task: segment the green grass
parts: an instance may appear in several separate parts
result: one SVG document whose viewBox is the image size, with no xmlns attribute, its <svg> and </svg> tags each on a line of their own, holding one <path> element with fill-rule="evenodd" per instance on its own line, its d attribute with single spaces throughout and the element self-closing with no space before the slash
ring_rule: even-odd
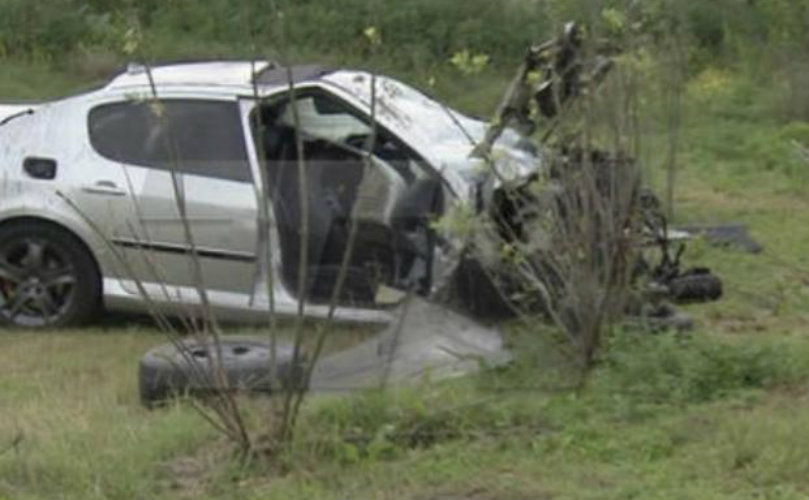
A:
<svg viewBox="0 0 809 500">
<path fill-rule="evenodd" d="M 690 342 L 674 336 L 637 337 L 634 344 L 610 349 L 616 355 L 595 372 L 589 388 L 582 393 L 557 393 L 514 386 L 534 382 L 526 365 L 460 381 L 428 385 L 396 393 L 359 395 L 348 399 L 315 400 L 306 411 L 292 457 L 293 471 L 282 476 L 259 464 L 241 470 L 232 463 L 225 444 L 189 409 L 180 405 L 152 412 L 140 408 L 136 395 L 135 367 L 141 352 L 163 339 L 150 330 L 118 328 L 110 331 L 3 334 L 0 355 L 2 390 L 0 438 L 18 445 L 0 456 L 0 498 L 350 498 L 534 498 L 545 495 L 561 498 L 716 498 L 791 497 L 809 492 L 809 465 L 804 452 L 809 439 L 804 423 L 809 411 L 804 388 L 809 368 L 809 340 L 802 338 L 727 339 L 702 332 Z M 427 427 L 432 441 L 412 443 L 400 437 Z"/>
<path fill-rule="evenodd" d="M 212 432 L 189 409 L 177 406 L 162 412 L 149 412 L 141 408 L 138 401 L 136 370 L 140 353 L 163 339 L 154 332 L 119 328 L 112 331 L 80 331 L 46 332 L 39 334 L 4 332 L 0 341 L 2 360 L 0 364 L 0 446 L 5 450 L 0 459 L 0 497 L 17 498 L 59 498 L 65 496 L 94 498 L 155 497 L 160 491 L 161 468 L 177 453 L 190 453 L 211 440 Z M 12 449 L 5 449 L 12 442 L 18 442 Z"/>
<path fill-rule="evenodd" d="M 94 83 L 83 76 L 57 70 L 46 64 L 4 60 L 0 59 L 3 69 L 3 75 L 0 79 L 0 102 L 31 101 L 41 101 L 65 96 L 90 86 Z"/>
<path fill-rule="evenodd" d="M 243 498 L 573 498 L 792 498 L 806 495 L 809 485 L 805 479 L 808 465 L 804 452 L 809 436 L 803 424 L 809 411 L 806 399 L 789 395 L 753 396 L 684 409 L 669 415 L 636 423 L 573 418 L 564 429 L 530 434 L 516 432 L 509 435 L 443 444 L 428 450 L 415 450 L 393 461 L 369 461 L 348 467 L 325 466 L 313 472 L 280 479 L 254 478 Z"/>
</svg>

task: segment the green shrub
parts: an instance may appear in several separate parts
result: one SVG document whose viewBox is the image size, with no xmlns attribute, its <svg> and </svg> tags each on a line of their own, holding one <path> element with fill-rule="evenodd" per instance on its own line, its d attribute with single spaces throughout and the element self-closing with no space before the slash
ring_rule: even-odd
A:
<svg viewBox="0 0 809 500">
<path fill-rule="evenodd" d="M 510 430 L 519 428 L 533 432 L 538 428 L 540 417 L 523 398 L 513 397 L 508 393 L 480 391 L 466 381 L 457 380 L 438 384 L 424 384 L 418 387 L 380 391 L 374 390 L 326 402 L 306 417 L 301 426 L 297 448 L 299 454 L 335 460 L 341 463 L 351 463 L 359 461 L 394 458 L 411 449 L 426 448 L 457 440 L 466 440 L 501 434 Z"/>
<path fill-rule="evenodd" d="M 30 56 L 51 55 L 73 50 L 88 35 L 87 6 L 76 0 L 55 0 L 51 2 L 33 2 L 25 0 L 5 0 L 0 6 L 0 43 L 3 53 L 7 56 Z"/>
<path fill-rule="evenodd" d="M 719 340 L 708 335 L 699 333 L 689 337 L 671 333 L 655 335 L 624 332 L 613 337 L 606 351 L 603 365 L 594 376 L 594 391 L 605 394 L 618 395 L 642 404 L 677 405 L 710 401 L 741 390 L 767 388 L 801 382 L 809 378 L 809 347 L 806 343 L 788 339 L 749 339 L 734 341 Z"/>
</svg>

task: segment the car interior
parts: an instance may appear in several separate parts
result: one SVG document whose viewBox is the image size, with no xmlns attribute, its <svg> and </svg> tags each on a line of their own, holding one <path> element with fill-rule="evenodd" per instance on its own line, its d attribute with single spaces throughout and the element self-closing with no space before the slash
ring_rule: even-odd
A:
<svg viewBox="0 0 809 500">
<path fill-rule="evenodd" d="M 432 258 L 436 237 L 429 224 L 443 212 L 443 184 L 419 156 L 381 126 L 372 127 L 369 119 L 339 99 L 322 92 L 297 93 L 294 107 L 286 97 L 262 104 L 252 116 L 253 131 L 267 170 L 268 186 L 281 243 L 282 279 L 293 294 L 299 292 L 301 248 L 305 241 L 306 299 L 313 302 L 328 302 L 332 296 L 343 259 L 351 239 L 352 219 L 357 226 L 344 287 L 338 303 L 365 307 L 381 305 L 378 297 L 381 286 L 427 294 L 431 285 Z M 308 205 L 303 219 L 302 192 Z M 300 176 L 300 165 L 305 169 L 305 187 Z"/>
</svg>

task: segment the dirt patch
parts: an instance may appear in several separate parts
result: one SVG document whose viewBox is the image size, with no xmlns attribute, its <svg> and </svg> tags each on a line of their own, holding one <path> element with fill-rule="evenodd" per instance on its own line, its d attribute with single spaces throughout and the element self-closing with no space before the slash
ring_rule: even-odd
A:
<svg viewBox="0 0 809 500">
<path fill-rule="evenodd" d="M 221 468 L 223 463 L 228 463 L 232 458 L 232 453 L 227 443 L 217 442 L 203 448 L 193 455 L 180 456 L 167 461 L 162 465 L 159 483 L 159 490 L 166 492 L 171 492 L 170 496 L 175 499 L 182 500 L 191 500 L 205 497 L 218 477 L 217 470 Z"/>
</svg>

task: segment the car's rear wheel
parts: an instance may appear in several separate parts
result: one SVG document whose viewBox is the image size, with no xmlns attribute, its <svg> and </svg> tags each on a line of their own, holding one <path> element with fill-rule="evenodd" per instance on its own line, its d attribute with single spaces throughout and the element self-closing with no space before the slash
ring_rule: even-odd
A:
<svg viewBox="0 0 809 500">
<path fill-rule="evenodd" d="M 50 224 L 34 222 L 19 222 L 0 228 L 0 325 L 33 329 L 74 325 L 85 321 L 95 313 L 100 303 L 100 280 L 94 261 L 86 249 L 77 238 L 68 232 Z"/>
</svg>

